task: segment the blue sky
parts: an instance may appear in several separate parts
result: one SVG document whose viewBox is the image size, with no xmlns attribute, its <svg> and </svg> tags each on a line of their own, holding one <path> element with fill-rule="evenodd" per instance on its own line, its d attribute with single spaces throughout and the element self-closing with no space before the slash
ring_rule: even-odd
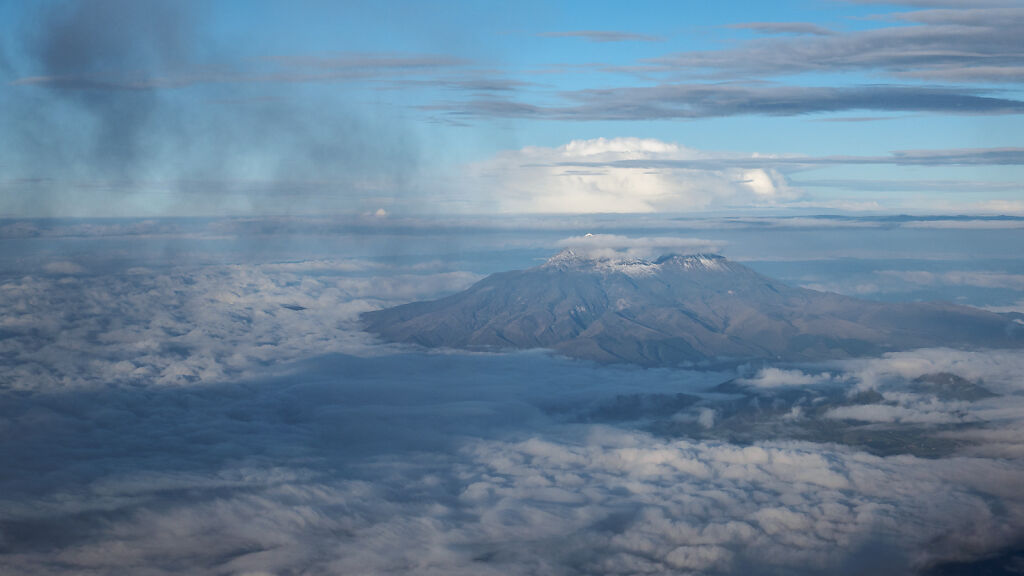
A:
<svg viewBox="0 0 1024 576">
<path fill-rule="evenodd" d="M 0 46 L 0 216 L 207 216 L 211 215 L 657 212 L 662 213 L 835 211 L 1024 213 L 1021 39 L 1024 5 L 1007 1 L 957 2 L 952 0 L 701 3 L 522 2 L 498 5 L 490 2 L 147 2 L 95 0 L 78 2 L 0 3 L 4 31 Z"/>
</svg>

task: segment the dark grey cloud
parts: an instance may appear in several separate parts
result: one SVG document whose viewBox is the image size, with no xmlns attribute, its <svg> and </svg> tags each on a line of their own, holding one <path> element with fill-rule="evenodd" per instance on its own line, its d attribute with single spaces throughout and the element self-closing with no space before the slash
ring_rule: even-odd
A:
<svg viewBox="0 0 1024 576">
<path fill-rule="evenodd" d="M 731 25 L 730 28 L 741 29 L 747 29 L 766 34 L 796 34 L 800 35 L 805 34 L 821 36 L 833 35 L 835 32 L 829 29 L 816 24 L 805 22 L 747 22 Z"/>
<path fill-rule="evenodd" d="M 169 70 L 188 63 L 195 45 L 192 16 L 188 2 L 159 1 L 143 3 L 126 0 L 92 0 L 62 5 L 40 15 L 40 28 L 27 40 L 42 76 L 64 79 L 88 79 L 93 87 L 130 78 L 144 78 L 155 70 Z M 66 90 L 77 85 L 77 81 L 52 85 L 51 90 L 55 96 L 77 104 L 92 115 L 97 125 L 95 138 L 90 144 L 93 161 L 116 173 L 126 173 L 138 160 L 143 139 L 160 104 L 156 95 L 143 91 L 114 95 L 88 90 Z"/>
<path fill-rule="evenodd" d="M 536 35 L 540 37 L 551 38 L 580 38 L 591 42 L 602 43 L 631 41 L 654 42 L 658 42 L 663 40 L 663 38 L 656 36 L 618 31 L 586 30 L 577 30 L 575 31 L 552 32 L 540 33 Z"/>
<path fill-rule="evenodd" d="M 31 21 L 37 26 L 18 31 L 24 51 L 18 78 L 9 83 L 11 113 L 5 121 L 4 145 L 11 161 L 7 208 L 29 215 L 137 213 L 132 198 L 146 198 L 145 206 L 174 213 L 261 211 L 290 213 L 289 205 L 310 209 L 334 202 L 333 212 L 361 204 L 366 197 L 387 196 L 393 201 L 418 166 L 419 144 L 401 116 L 382 109 L 389 106 L 352 102 L 344 92 L 330 96 L 297 95 L 292 82 L 346 80 L 431 73 L 463 65 L 461 60 L 436 55 L 336 54 L 326 57 L 296 57 L 275 62 L 234 63 L 200 25 L 195 2 L 87 0 L 73 3 L 49 3 L 36 7 Z M 306 204 L 289 203 L 300 180 L 299 193 L 315 180 L 331 193 L 303 194 Z M 198 84 L 209 85 L 202 95 L 181 88 Z"/>
<path fill-rule="evenodd" d="M 627 121 L 708 118 L 747 115 L 790 116 L 864 110 L 894 112 L 920 112 L 954 114 L 982 114 L 991 115 L 1024 113 L 1024 102 L 980 90 L 930 86 L 876 85 L 844 87 L 812 87 L 715 84 L 663 84 L 655 86 L 580 90 L 561 94 L 565 99 L 576 104 L 561 106 L 545 106 L 495 98 L 443 103 L 422 107 L 427 110 L 442 111 L 457 116 L 503 118 L 531 118 L 580 121 L 609 120 Z"/>
</svg>

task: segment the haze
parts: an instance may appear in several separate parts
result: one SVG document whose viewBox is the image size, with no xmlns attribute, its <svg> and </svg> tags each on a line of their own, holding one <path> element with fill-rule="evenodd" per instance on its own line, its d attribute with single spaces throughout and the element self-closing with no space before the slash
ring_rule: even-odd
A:
<svg viewBox="0 0 1024 576">
<path fill-rule="evenodd" d="M 0 574 L 1014 574 L 1024 569 L 1024 278 L 1023 5 L 1012 0 L 953 0 L 678 3 L 302 2 L 105 0 L 0 2 Z"/>
</svg>

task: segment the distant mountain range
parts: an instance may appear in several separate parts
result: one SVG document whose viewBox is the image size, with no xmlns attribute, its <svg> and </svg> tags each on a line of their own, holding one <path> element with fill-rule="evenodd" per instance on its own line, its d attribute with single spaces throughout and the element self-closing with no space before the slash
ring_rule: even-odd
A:
<svg viewBox="0 0 1024 576">
<path fill-rule="evenodd" d="M 1024 341 L 1024 315 L 997 313 L 944 303 L 884 303 L 788 286 L 716 254 L 671 255 L 652 260 L 616 257 L 589 257 L 566 249 L 536 268 L 493 274 L 464 291 L 438 300 L 413 303 L 363 314 L 365 329 L 388 341 L 464 349 L 513 349 L 548 348 L 569 356 L 605 362 L 626 362 L 649 366 L 672 366 L 714 361 L 757 359 L 796 361 L 824 360 L 923 347 L 1020 347 Z"/>
</svg>

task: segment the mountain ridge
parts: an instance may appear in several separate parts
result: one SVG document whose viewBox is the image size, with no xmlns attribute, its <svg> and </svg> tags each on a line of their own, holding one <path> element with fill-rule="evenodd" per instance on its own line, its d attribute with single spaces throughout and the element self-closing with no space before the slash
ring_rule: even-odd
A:
<svg viewBox="0 0 1024 576">
<path fill-rule="evenodd" d="M 567 248 L 532 269 L 495 273 L 462 292 L 429 302 L 416 302 L 360 315 L 366 330 L 388 341 L 461 349 L 505 349 L 548 348 L 569 356 L 605 362 L 624 362 L 650 366 L 690 365 L 723 359 L 809 361 L 851 357 L 919 347 L 1019 347 L 1024 326 L 1014 317 L 962 306 L 939 303 L 883 303 L 785 285 L 717 254 L 669 254 L 653 259 L 610 253 L 587 254 Z"/>
</svg>

